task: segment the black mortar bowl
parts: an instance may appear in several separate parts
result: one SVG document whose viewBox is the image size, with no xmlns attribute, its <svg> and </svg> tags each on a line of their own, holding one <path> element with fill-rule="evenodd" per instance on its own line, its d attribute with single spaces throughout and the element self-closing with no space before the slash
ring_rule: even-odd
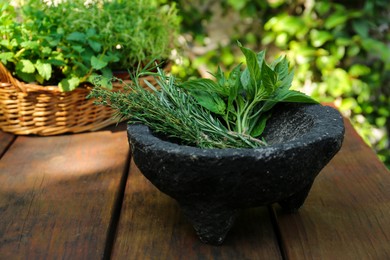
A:
<svg viewBox="0 0 390 260">
<path fill-rule="evenodd" d="M 303 204 L 316 177 L 322 169 L 340 149 L 344 135 L 344 126 L 342 116 L 333 108 L 316 104 L 296 104 L 286 103 L 275 107 L 263 135 L 268 145 L 264 147 L 253 149 L 204 149 L 178 144 L 160 136 L 153 134 L 148 127 L 138 124 L 128 126 L 128 137 L 134 161 L 146 178 L 161 191 L 175 199 L 179 204 L 182 211 L 191 222 L 202 242 L 216 245 L 221 244 L 234 222 L 236 216 L 242 208 L 262 206 L 278 202 L 285 211 L 292 212 L 297 211 Z"/>
</svg>

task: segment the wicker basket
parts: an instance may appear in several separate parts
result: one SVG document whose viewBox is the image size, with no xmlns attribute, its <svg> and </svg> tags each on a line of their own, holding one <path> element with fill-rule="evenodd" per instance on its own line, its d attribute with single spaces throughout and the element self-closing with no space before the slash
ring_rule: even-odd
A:
<svg viewBox="0 0 390 260">
<path fill-rule="evenodd" d="M 23 83 L 14 78 L 4 65 L 0 63 L 0 129 L 4 131 L 19 135 L 23 135 L 34 134 L 43 136 L 54 135 L 65 133 L 76 133 L 88 131 L 94 131 L 118 122 L 112 118 L 114 111 L 107 107 L 94 105 L 92 99 L 85 99 L 92 87 L 85 85 L 78 88 L 70 92 L 61 92 L 57 86 L 43 86 Z M 116 84 L 114 91 L 118 90 L 121 86 Z M 149 82 L 155 83 L 153 78 L 148 78 Z"/>
</svg>

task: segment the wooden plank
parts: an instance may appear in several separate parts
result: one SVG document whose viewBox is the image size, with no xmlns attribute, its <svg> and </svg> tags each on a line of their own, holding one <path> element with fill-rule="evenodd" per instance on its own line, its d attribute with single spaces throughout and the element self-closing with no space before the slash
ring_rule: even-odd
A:
<svg viewBox="0 0 390 260">
<path fill-rule="evenodd" d="M 16 137 L 13 135 L 9 133 L 4 132 L 0 130 L 0 159 L 6 151 L 10 145 L 14 140 Z"/>
<path fill-rule="evenodd" d="M 111 220 L 121 185 L 121 179 L 128 174 L 128 147 L 126 133 L 123 128 L 122 131 L 102 131 L 91 133 L 50 137 L 18 137 L 12 146 L 0 161 L 0 259 L 99 259 L 103 257 L 110 230 Z"/>
<path fill-rule="evenodd" d="M 281 259 L 280 251 L 267 208 L 258 208 L 245 211 L 236 221 L 236 225 L 231 230 L 222 246 L 212 246 L 201 243 L 191 225 L 182 214 L 175 201 L 158 190 L 140 173 L 136 165 L 132 162 L 129 175 L 116 238 L 114 245 L 112 259 Z"/>
<path fill-rule="evenodd" d="M 275 212 L 281 235 L 287 259 L 390 259 L 390 173 L 378 159 L 374 153 L 361 139 L 354 130 L 349 121 L 345 120 L 346 130 L 345 139 L 341 150 L 318 176 L 306 202 L 297 214 L 285 214 L 275 205 Z"/>
</svg>

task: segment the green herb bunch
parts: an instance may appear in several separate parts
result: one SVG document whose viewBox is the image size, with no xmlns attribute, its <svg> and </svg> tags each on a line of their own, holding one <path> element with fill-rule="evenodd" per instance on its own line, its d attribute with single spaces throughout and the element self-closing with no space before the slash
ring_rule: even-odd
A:
<svg viewBox="0 0 390 260">
<path fill-rule="evenodd" d="M 291 85 L 293 78 L 293 71 L 289 71 L 289 63 L 285 57 L 281 57 L 277 59 L 269 66 L 265 60 L 265 51 L 262 51 L 257 54 L 251 50 L 242 46 L 239 44 L 241 50 L 245 56 L 247 67 L 241 71 L 241 64 L 235 67 L 226 78 L 224 72 L 219 68 L 217 73 L 213 75 L 216 79 L 216 82 L 209 79 L 199 79 L 187 81 L 180 86 L 188 91 L 198 102 L 198 103 L 212 112 L 222 119 L 229 131 L 233 131 L 243 135 L 249 135 L 255 138 L 260 136 L 265 128 L 267 119 L 271 116 L 271 109 L 279 102 L 292 102 L 317 103 L 315 100 L 301 92 L 290 90 Z"/>
<path fill-rule="evenodd" d="M 152 131 L 181 140 L 182 143 L 204 148 L 252 148 L 266 145 L 266 140 L 261 140 L 261 134 L 265 127 L 266 121 L 270 116 L 271 108 L 279 102 L 294 102 L 317 103 L 313 99 L 300 92 L 289 90 L 293 76 L 288 67 L 288 61 L 284 58 L 279 58 L 269 66 L 264 60 L 265 52 L 256 54 L 252 50 L 239 46 L 246 57 L 247 68 L 242 71 L 240 64 L 230 72 L 227 78 L 220 68 L 215 76 L 216 82 L 209 79 L 198 79 L 180 83 L 175 77 L 166 75 L 162 70 L 158 69 L 158 73 L 154 73 L 143 70 L 134 76 L 131 84 L 127 85 L 124 92 L 113 92 L 102 87 L 107 85 L 106 79 L 102 77 L 95 82 L 95 87 L 88 97 L 97 99 L 96 104 L 110 106 L 117 111 L 117 116 L 121 119 L 128 119 L 130 124 L 141 123 L 149 126 Z M 144 89 L 140 84 L 138 77 L 151 74 L 155 76 L 159 88 L 154 87 L 150 82 L 144 81 L 149 89 Z"/>
<path fill-rule="evenodd" d="M 71 91 L 84 82 L 89 82 L 97 75 L 112 77 L 112 70 L 130 70 L 140 62 L 146 63 L 153 59 L 165 60 L 169 58 L 170 52 L 174 46 L 172 44 L 179 27 L 179 22 L 174 5 L 158 6 L 155 0 L 137 0 L 133 1 L 117 0 L 70 0 L 56 1 L 28 0 L 18 7 L 14 7 L 4 0 L 0 0 L 0 60 L 16 77 L 25 82 L 34 82 L 44 85 L 58 85 L 62 91 Z"/>
<path fill-rule="evenodd" d="M 151 73 L 142 71 L 133 77 L 131 84 L 125 85 L 123 92 L 113 92 L 103 87 L 107 85 L 106 79 L 102 77 L 95 78 L 95 85 L 88 98 L 96 98 L 95 104 L 109 106 L 116 110 L 119 120 L 128 119 L 130 124 L 137 123 L 141 123 L 150 127 L 154 132 L 163 134 L 171 138 L 179 139 L 181 143 L 204 148 L 255 147 L 265 144 L 260 140 L 256 139 L 230 131 L 210 111 L 199 105 L 197 101 L 185 90 L 178 87 L 176 79 L 172 76 L 168 76 L 159 68 L 155 78 L 160 89 L 155 88 L 151 83 L 145 80 L 148 90 L 141 86 L 139 77 Z"/>
</svg>

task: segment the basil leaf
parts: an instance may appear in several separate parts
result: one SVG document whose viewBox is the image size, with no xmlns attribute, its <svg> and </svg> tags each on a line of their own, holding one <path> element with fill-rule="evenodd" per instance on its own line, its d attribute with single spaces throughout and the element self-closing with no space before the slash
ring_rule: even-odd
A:
<svg viewBox="0 0 390 260">
<path fill-rule="evenodd" d="M 220 86 L 225 86 L 226 79 L 224 73 L 221 68 L 222 67 L 218 66 L 217 73 L 218 74 L 210 74 L 212 75 L 216 78 L 217 84 Z"/>
<path fill-rule="evenodd" d="M 287 90 L 291 87 L 294 75 L 294 72 L 292 71 L 288 74 L 281 80 L 283 81 L 279 81 L 277 82 L 278 88 L 285 90 Z"/>
<path fill-rule="evenodd" d="M 250 78 L 252 82 L 256 82 L 260 81 L 261 77 L 261 69 L 258 62 L 257 55 L 251 50 L 247 48 L 240 46 L 241 51 L 242 51 L 245 56 L 248 70 L 249 70 Z"/>
<path fill-rule="evenodd" d="M 278 80 L 283 81 L 289 74 L 289 65 L 287 60 L 285 57 L 282 59 L 275 65 L 274 70 L 277 75 L 278 79 Z"/>
<path fill-rule="evenodd" d="M 211 93 L 212 92 L 216 93 L 222 96 L 226 96 L 226 98 L 229 94 L 229 90 L 225 91 L 222 86 L 221 86 L 212 80 L 210 79 L 200 78 L 202 79 L 198 79 L 190 80 L 178 86 L 191 91 L 194 90 L 200 90 Z"/>
<path fill-rule="evenodd" d="M 224 115 L 226 109 L 226 105 L 225 103 L 216 93 L 208 92 L 200 90 L 190 90 L 191 95 L 192 95 L 199 104 L 212 112 L 216 113 L 217 114 Z"/>
<path fill-rule="evenodd" d="M 263 132 L 266 126 L 266 123 L 268 119 L 270 116 L 270 114 L 266 113 L 268 114 L 264 114 L 259 117 L 251 132 L 250 133 L 251 136 L 255 138 L 260 136 Z"/>
<path fill-rule="evenodd" d="M 264 60 L 265 60 L 265 51 L 263 50 L 264 51 L 259 52 L 256 56 L 258 64 L 260 68 L 260 70 L 262 69 L 262 65 Z"/>
<path fill-rule="evenodd" d="M 243 90 L 248 91 L 246 90 L 250 89 L 251 82 L 250 75 L 250 74 L 247 68 L 245 68 L 245 69 L 242 73 L 240 78 Z"/>
<path fill-rule="evenodd" d="M 276 88 L 277 74 L 268 66 L 264 60 L 263 61 L 263 62 L 261 74 L 263 86 L 267 94 L 271 94 L 275 89 Z"/>
<path fill-rule="evenodd" d="M 261 108 L 262 112 L 265 112 L 271 109 L 276 103 L 281 102 L 290 102 L 311 103 L 318 103 L 318 102 L 309 96 L 301 92 L 292 90 L 284 89 L 278 89 L 273 96 L 268 99 L 267 100 Z"/>
<path fill-rule="evenodd" d="M 228 81 L 229 88 L 229 92 L 228 101 L 229 105 L 233 103 L 241 89 L 242 85 L 240 75 L 241 77 L 241 72 L 240 67 L 241 69 L 241 64 L 237 66 L 231 71 Z"/>
<path fill-rule="evenodd" d="M 310 103 L 318 103 L 318 102 L 309 96 L 301 92 L 293 90 L 289 90 L 287 91 L 282 91 L 285 92 L 279 95 L 281 96 L 278 96 L 278 101 L 281 102 L 291 102 Z"/>
<path fill-rule="evenodd" d="M 229 83 L 229 87 L 230 87 L 235 84 L 236 84 L 239 79 L 240 81 L 241 69 L 241 64 L 237 65 L 239 66 L 234 67 L 229 76 L 228 83 Z"/>
<path fill-rule="evenodd" d="M 258 62 L 264 59 L 265 52 L 263 51 L 256 55 L 256 53 L 249 49 L 244 47 L 240 44 L 240 48 L 244 55 L 246 59 L 247 68 L 244 70 L 243 75 L 243 80 L 245 84 L 243 84 L 244 89 L 249 97 L 249 99 L 253 99 L 260 86 L 261 78 L 261 64 L 263 64 Z M 250 80 L 250 84 L 248 84 L 248 76 Z"/>
<path fill-rule="evenodd" d="M 272 62 L 270 66 L 271 66 L 271 68 L 275 71 L 276 66 L 285 58 L 282 56 L 280 56 Z"/>
</svg>

